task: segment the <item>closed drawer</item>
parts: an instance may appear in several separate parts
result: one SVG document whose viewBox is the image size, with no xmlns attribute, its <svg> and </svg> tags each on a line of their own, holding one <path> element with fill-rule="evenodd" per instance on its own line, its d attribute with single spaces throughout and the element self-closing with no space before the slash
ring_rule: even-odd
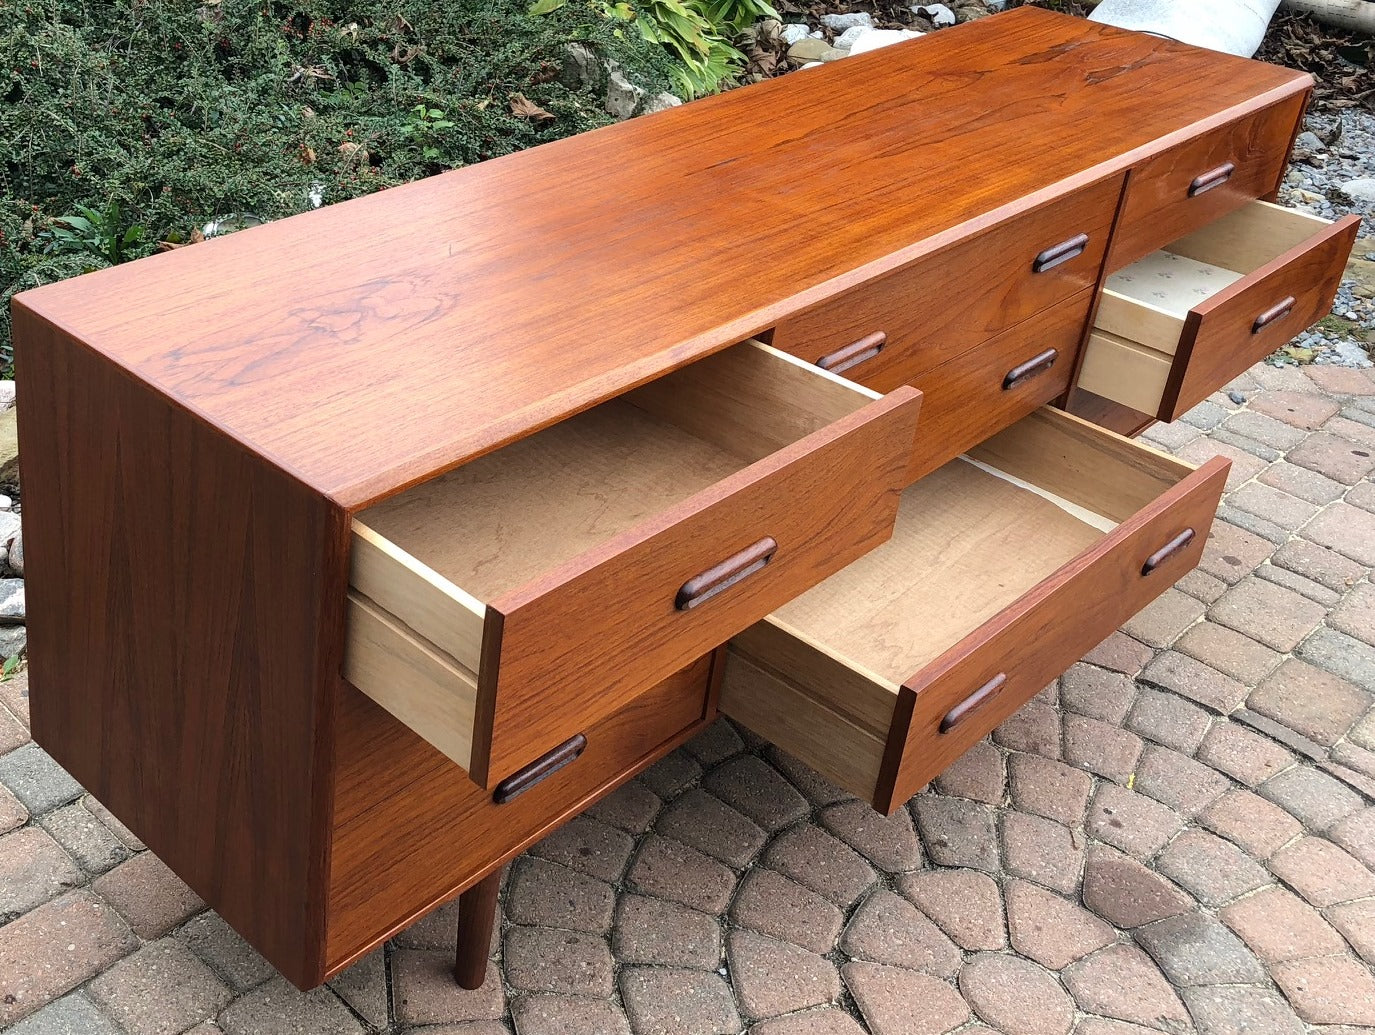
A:
<svg viewBox="0 0 1375 1035">
<path fill-rule="evenodd" d="M 1217 458 L 1199 469 L 1046 407 L 906 489 L 892 540 L 732 640 L 719 708 L 884 811 L 891 812 L 1011 713 L 1198 562 L 1230 464 Z"/>
<path fill-rule="evenodd" d="M 1255 202 L 1111 275 L 1107 280 L 1084 359 L 1079 388 L 1167 421 L 1174 420 L 1248 367 L 1267 356 L 1329 312 L 1360 224 L 1352 215 L 1334 223 L 1264 202 Z"/>
<path fill-rule="evenodd" d="M 1217 129 L 1211 129 L 1138 165 L 1131 173 L 1108 260 L 1109 271 L 1117 270 L 1239 208 L 1252 200 L 1270 195 L 1277 189 L 1306 101 L 1306 95 L 1298 95 Z"/>
<path fill-rule="evenodd" d="M 468 779 L 464 771 L 363 695 L 344 685 L 339 695 L 336 740 L 339 763 L 335 786 L 328 914 L 327 967 L 333 973 L 434 905 L 453 895 L 667 751 L 715 715 L 710 682 L 719 668 L 711 656 L 701 658 L 585 729 L 585 748 L 575 760 L 518 796 L 500 803 Z"/>
<path fill-rule="evenodd" d="M 345 677 L 463 767 L 485 788 L 558 745 L 889 537 L 913 438 L 920 394 L 907 388 L 882 397 L 758 343 L 742 343 L 363 511 L 355 517 Z"/>
<path fill-rule="evenodd" d="M 778 324 L 772 340 L 777 347 L 881 392 L 915 382 L 916 377 L 1050 306 L 1096 285 L 1123 182 L 1122 176 L 1114 176 L 987 227 L 962 227 L 955 243 Z"/>
<path fill-rule="evenodd" d="M 914 379 L 922 394 L 922 416 L 907 481 L 916 481 L 987 437 L 1062 395 L 1069 388 L 1076 358 L 1086 327 L 1093 298 L 1092 288 L 1050 308 L 985 343 Z"/>
</svg>

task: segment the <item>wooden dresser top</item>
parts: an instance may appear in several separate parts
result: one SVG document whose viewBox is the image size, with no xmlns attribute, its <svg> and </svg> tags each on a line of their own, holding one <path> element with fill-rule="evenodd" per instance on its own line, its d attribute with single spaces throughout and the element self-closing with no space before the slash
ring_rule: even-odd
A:
<svg viewBox="0 0 1375 1035">
<path fill-rule="evenodd" d="M 1309 88 L 1309 76 L 1026 7 L 926 37 L 148 259 L 27 292 L 14 303 L 30 309 L 347 509 L 356 509 L 752 334 L 796 311 L 1046 197 L 1122 168 L 1163 143 Z"/>
</svg>

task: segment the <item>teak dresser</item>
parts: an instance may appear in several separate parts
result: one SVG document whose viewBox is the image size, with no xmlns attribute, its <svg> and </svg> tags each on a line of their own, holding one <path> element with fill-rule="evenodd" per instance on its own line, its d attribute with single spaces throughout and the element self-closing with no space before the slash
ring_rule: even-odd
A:
<svg viewBox="0 0 1375 1035">
<path fill-rule="evenodd" d="M 1357 228 L 1354 218 L 1331 224 L 1271 205 L 1312 84 L 1305 75 L 1024 7 L 914 41 L 19 296 L 13 305 L 20 389 L 34 736 L 294 983 L 316 985 L 434 906 L 462 892 L 458 980 L 480 982 L 500 865 L 724 712 L 888 812 L 1198 562 L 1228 469 L 1221 459 L 1196 468 L 1117 435 L 1181 413 L 1328 311 Z"/>
</svg>

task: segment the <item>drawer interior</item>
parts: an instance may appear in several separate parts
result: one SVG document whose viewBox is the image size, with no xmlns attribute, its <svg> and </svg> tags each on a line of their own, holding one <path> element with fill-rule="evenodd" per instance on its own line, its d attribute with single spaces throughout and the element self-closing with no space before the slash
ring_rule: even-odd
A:
<svg viewBox="0 0 1375 1035">
<path fill-rule="evenodd" d="M 1110 275 L 1105 282 L 1094 328 L 1087 345 L 1079 387 L 1143 412 L 1154 413 L 1161 405 L 1177 354 L 1185 337 L 1189 313 L 1296 248 L 1302 247 L 1332 224 L 1316 216 L 1256 201 Z"/>
<path fill-rule="evenodd" d="M 354 519 L 347 670 L 348 679 L 365 690 L 409 677 L 452 686 L 443 722 L 427 723 L 423 734 L 462 765 L 472 751 L 472 719 L 483 658 L 486 605 L 688 501 L 696 494 L 869 404 L 879 396 L 761 343 L 747 341 L 570 418 L 360 512 Z M 455 727 L 448 735 L 434 733 L 440 726 Z"/>
<path fill-rule="evenodd" d="M 1057 412 L 1041 410 L 905 489 L 893 538 L 734 639 L 735 656 L 722 691 L 721 709 L 788 749 L 859 795 L 871 797 L 903 684 L 1080 556 L 1095 550 L 1117 528 L 1192 473 L 1191 466 Z"/>
</svg>

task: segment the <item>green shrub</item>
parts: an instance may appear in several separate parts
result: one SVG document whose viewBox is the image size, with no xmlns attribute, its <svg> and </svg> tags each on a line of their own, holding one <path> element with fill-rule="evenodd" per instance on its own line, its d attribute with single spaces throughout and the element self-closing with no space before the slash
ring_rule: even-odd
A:
<svg viewBox="0 0 1375 1035">
<path fill-rule="evenodd" d="M 526 0 L 294 0 L 0 0 L 0 300 L 0 369 L 11 364 L 8 297 L 16 291 L 153 251 L 160 242 L 185 242 L 217 214 L 248 212 L 269 220 L 309 209 L 313 192 L 327 204 L 608 123 L 597 97 L 558 81 L 564 45 L 585 40 L 624 65 L 654 90 L 669 87 L 672 60 L 583 6 L 542 18 L 529 17 Z M 525 118 L 512 110 L 512 95 L 521 94 L 554 118 Z M 104 232 L 110 216 L 119 234 Z"/>
</svg>

